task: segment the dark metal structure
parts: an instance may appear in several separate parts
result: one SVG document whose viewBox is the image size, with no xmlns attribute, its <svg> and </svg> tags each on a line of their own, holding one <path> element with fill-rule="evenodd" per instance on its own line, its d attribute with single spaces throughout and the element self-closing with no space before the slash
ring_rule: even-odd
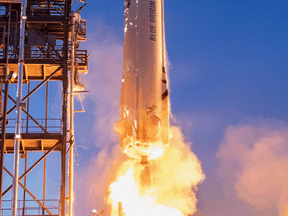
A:
<svg viewBox="0 0 288 216">
<path fill-rule="evenodd" d="M 79 14 L 84 5 L 76 12 L 72 12 L 72 0 L 0 0 L 0 107 L 1 133 L 0 148 L 1 152 L 0 159 L 0 205 L 1 215 L 62 215 L 73 216 L 73 191 L 74 155 L 73 151 L 74 137 L 74 96 L 83 93 L 84 86 L 79 78 L 82 73 L 88 73 L 88 56 L 86 50 L 79 50 L 79 42 L 86 40 L 86 21 L 81 18 Z M 46 190 L 46 156 L 55 152 L 61 152 L 61 170 L 59 194 L 60 195 L 59 206 L 54 206 L 59 201 L 51 200 L 47 200 L 45 196 Z M 62 115 L 61 119 L 49 118 L 49 87 L 52 80 L 62 83 Z M 43 178 L 43 188 L 38 189 L 43 191 L 43 197 L 35 197 L 26 185 L 26 176 L 37 166 L 44 161 Z M 41 94 L 41 99 L 45 98 L 45 116 L 41 119 L 33 117 L 34 113 L 30 109 L 31 105 L 30 97 L 41 88 L 45 90 L 45 95 Z M 27 168 L 27 156 L 35 152 L 43 152 L 42 156 L 31 166 Z M 14 164 L 13 172 L 4 166 L 4 162 L 6 154 L 14 154 Z M 10 175 L 14 180 L 8 188 L 3 188 L 3 175 Z M 12 190 L 12 202 L 11 207 L 3 207 L 4 203 L 10 202 L 4 196 Z M 24 159 L 24 173 L 19 177 L 19 156 Z M 10 93 L 9 86 L 17 84 L 17 95 Z M 23 199 L 18 199 L 18 185 L 24 189 Z M 22 98 L 22 89 L 24 85 L 28 93 Z M 36 204 L 31 207 L 30 202 Z M 35 87 L 31 89 L 32 83 Z M 16 120 L 14 115 L 16 109 Z M 54 207 L 50 205 L 53 201 Z M 19 182 L 23 179 L 24 183 Z"/>
</svg>

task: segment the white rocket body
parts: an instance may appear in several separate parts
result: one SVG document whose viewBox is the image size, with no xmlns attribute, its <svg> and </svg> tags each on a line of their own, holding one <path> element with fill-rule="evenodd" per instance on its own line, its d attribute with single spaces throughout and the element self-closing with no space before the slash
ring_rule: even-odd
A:
<svg viewBox="0 0 288 216">
<path fill-rule="evenodd" d="M 149 157 L 153 148 L 168 145 L 169 135 L 169 103 L 166 68 L 165 61 L 165 46 L 164 27 L 163 0 L 124 0 L 124 67 L 120 103 L 120 118 L 122 119 L 115 124 L 115 130 L 120 136 L 120 147 L 129 157 Z"/>
</svg>

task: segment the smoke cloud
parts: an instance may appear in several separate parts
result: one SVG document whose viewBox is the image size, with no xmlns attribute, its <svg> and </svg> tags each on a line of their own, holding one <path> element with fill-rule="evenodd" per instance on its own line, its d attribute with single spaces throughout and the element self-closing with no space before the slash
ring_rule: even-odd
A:
<svg viewBox="0 0 288 216">
<path fill-rule="evenodd" d="M 94 143 L 87 143 L 88 148 L 83 155 L 88 155 L 92 158 L 84 168 L 84 166 L 75 173 L 75 198 L 75 215 L 92 215 L 91 211 L 94 207 L 98 212 L 105 207 L 104 201 L 106 182 L 108 176 L 111 169 L 115 164 L 118 158 L 121 158 L 121 153 L 118 144 L 118 136 L 114 131 L 114 124 L 119 118 L 119 101 L 120 95 L 122 74 L 123 50 L 122 43 L 112 32 L 111 28 L 98 18 L 94 20 L 98 21 L 90 21 L 97 30 L 93 32 L 88 33 L 88 39 L 86 47 L 89 52 L 89 73 L 83 77 L 86 88 L 90 93 L 84 101 L 88 101 L 91 107 L 85 107 L 85 109 L 91 112 L 90 116 L 90 120 L 93 125 L 87 128 L 89 131 L 82 131 L 82 133 L 90 133 Z M 91 153 L 91 149 L 96 149 L 97 151 Z M 80 133 L 78 137 L 83 137 Z"/>
<path fill-rule="evenodd" d="M 219 167 L 218 172 L 221 177 L 226 178 L 224 189 L 229 185 L 233 185 L 233 191 L 239 198 L 244 200 L 254 207 L 258 211 L 276 207 L 278 211 L 278 216 L 288 216 L 287 208 L 288 204 L 288 148 L 288 127 L 282 121 L 268 120 L 260 120 L 254 123 L 228 127 L 226 131 L 225 136 L 220 146 L 217 156 L 219 163 Z"/>
</svg>

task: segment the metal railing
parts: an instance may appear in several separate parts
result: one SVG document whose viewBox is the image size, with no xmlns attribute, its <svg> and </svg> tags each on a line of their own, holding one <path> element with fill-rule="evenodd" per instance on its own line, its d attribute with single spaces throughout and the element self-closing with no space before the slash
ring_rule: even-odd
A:
<svg viewBox="0 0 288 216">
<path fill-rule="evenodd" d="M 62 61 L 63 57 L 63 46 L 61 45 L 59 45 L 51 47 L 47 45 L 41 46 L 40 46 L 31 45 L 26 48 L 25 57 L 27 59 L 53 59 L 55 60 Z"/>
<path fill-rule="evenodd" d="M 66 15 L 64 13 L 65 1 L 63 0 L 57 0 L 39 1 L 31 0 L 30 3 L 30 16 L 62 16 Z"/>
<path fill-rule="evenodd" d="M 77 31 L 78 41 L 81 37 L 83 39 L 81 40 L 86 40 L 86 20 L 85 20 L 81 18 L 79 23 L 77 23 L 76 27 Z"/>
<path fill-rule="evenodd" d="M 37 123 L 37 124 L 31 119 L 21 119 L 21 134 L 36 133 L 46 134 L 45 133 L 44 129 L 49 133 L 61 133 L 61 119 L 34 119 Z M 15 123 L 16 119 L 8 119 L 8 121 L 6 127 L 6 133 L 14 133 L 15 131 Z M 0 127 L 0 131 L 1 133 L 1 129 Z"/>
<path fill-rule="evenodd" d="M 17 216 L 35 216 L 50 215 L 34 200 L 24 200 L 18 200 Z M 54 215 L 52 216 L 58 216 L 59 214 L 59 200 L 55 199 L 49 199 L 45 200 L 45 205 L 48 210 Z M 10 216 L 12 211 L 11 206 L 12 201 L 10 200 L 2 200 L 2 203 L 1 216 Z M 42 203 L 43 203 L 43 200 L 38 200 Z M 24 209 L 24 213 L 23 215 L 23 211 Z"/>
<path fill-rule="evenodd" d="M 88 57 L 87 50 L 77 50 L 76 57 L 78 60 L 78 65 L 81 66 L 88 66 Z"/>
<path fill-rule="evenodd" d="M 63 46 L 61 45 L 53 46 L 53 47 L 46 45 L 42 46 L 30 45 L 31 46 L 26 46 L 25 51 L 25 57 L 26 61 L 28 59 L 53 59 L 57 61 L 62 61 L 63 57 Z M 8 55 L 10 60 L 13 59 L 18 60 L 18 49 L 13 49 L 15 50 L 9 49 L 9 51 Z M 0 59 L 4 59 L 4 51 L 3 46 L 2 48 L 0 43 Z"/>
<path fill-rule="evenodd" d="M 9 49 L 8 53 L 9 59 L 13 59 L 18 60 L 18 54 L 19 56 L 18 49 L 12 50 L 13 49 Z M 1 47 L 0 48 L 4 48 L 2 49 L 0 49 L 0 59 L 4 59 L 4 49 L 5 48 Z"/>
</svg>

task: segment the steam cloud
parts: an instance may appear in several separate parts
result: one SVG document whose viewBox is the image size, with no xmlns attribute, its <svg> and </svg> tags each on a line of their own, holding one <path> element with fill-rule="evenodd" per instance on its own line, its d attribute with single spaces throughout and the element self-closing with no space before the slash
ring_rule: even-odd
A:
<svg viewBox="0 0 288 216">
<path fill-rule="evenodd" d="M 75 174 L 75 185 L 77 185 L 75 193 L 75 215 L 91 215 L 92 208 L 95 208 L 99 211 L 105 207 L 104 200 L 106 183 L 107 177 L 116 160 L 120 157 L 121 153 L 118 144 L 118 136 L 114 131 L 114 124 L 119 118 L 119 102 L 121 85 L 123 54 L 122 42 L 117 40 L 110 27 L 104 24 L 98 17 L 97 22 L 93 21 L 93 25 L 97 27 L 97 31 L 88 34 L 88 39 L 89 61 L 89 73 L 83 77 L 86 88 L 89 92 L 89 96 L 85 99 L 92 101 L 92 107 L 85 107 L 94 111 L 92 117 L 94 120 L 91 130 L 91 135 L 94 139 L 94 143 L 87 144 L 88 149 L 84 154 L 91 154 L 91 145 L 95 145 L 98 149 L 98 152 L 95 152 L 88 166 L 84 167 Z"/>
<path fill-rule="evenodd" d="M 275 207 L 278 209 L 278 216 L 287 216 L 288 214 L 288 157 L 288 127 L 279 121 L 267 121 L 259 121 L 255 124 L 250 124 L 234 126 L 230 126 L 226 131 L 225 137 L 221 143 L 217 158 L 220 164 L 219 169 L 219 174 L 233 184 L 234 191 L 237 196 L 255 207 L 258 211 Z"/>
</svg>

